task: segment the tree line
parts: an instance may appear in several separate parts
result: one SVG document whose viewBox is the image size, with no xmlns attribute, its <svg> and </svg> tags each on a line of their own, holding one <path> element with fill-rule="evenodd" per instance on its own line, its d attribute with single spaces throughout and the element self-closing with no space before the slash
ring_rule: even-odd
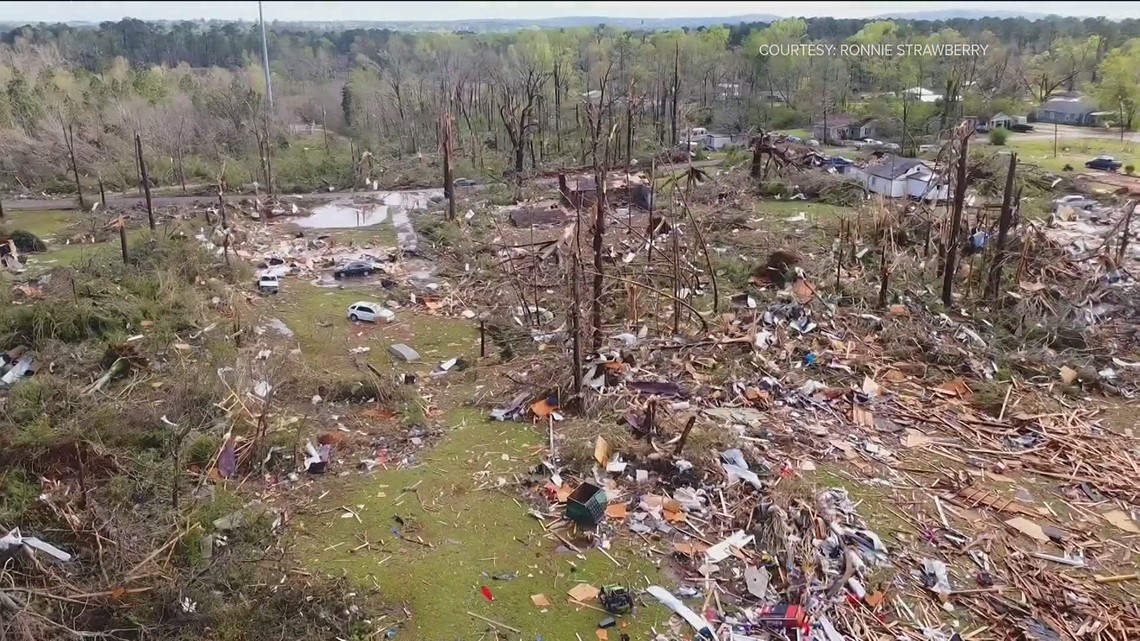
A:
<svg viewBox="0 0 1140 641">
<path fill-rule="evenodd" d="M 129 186 L 135 174 L 129 147 L 135 131 L 141 134 L 159 182 L 213 182 L 223 166 L 235 181 L 270 180 L 267 156 L 278 155 L 276 179 L 303 189 L 357 180 L 361 164 L 431 165 L 440 147 L 441 122 L 449 122 L 459 171 L 497 175 L 587 163 L 604 137 L 603 163 L 616 166 L 675 145 L 690 126 L 708 126 L 729 132 L 802 127 L 840 113 L 877 117 L 884 134 L 914 145 L 945 130 L 963 114 L 987 117 L 999 111 L 1022 112 L 1063 91 L 1088 91 L 1130 128 L 1140 102 L 1140 21 L 1061 18 L 1044 21 L 1005 19 L 929 21 L 842 20 L 814 18 L 655 32 L 600 27 L 485 34 L 398 32 L 382 29 L 298 29 L 276 24 L 268 35 L 275 103 L 269 111 L 260 60 L 260 30 L 252 24 L 184 22 L 164 24 L 128 19 L 88 28 L 63 25 L 28 25 L 5 33 L 0 44 L 0 142 L 9 153 L 0 158 L 0 181 L 10 186 L 37 184 L 64 188 L 65 149 L 74 149 L 81 181 Z M 761 45 L 815 42 L 882 43 L 980 43 L 988 46 L 985 56 L 884 58 L 761 56 Z M 944 96 L 936 103 L 908 99 L 905 90 L 918 86 Z M 321 137 L 296 135 L 309 127 Z"/>
</svg>

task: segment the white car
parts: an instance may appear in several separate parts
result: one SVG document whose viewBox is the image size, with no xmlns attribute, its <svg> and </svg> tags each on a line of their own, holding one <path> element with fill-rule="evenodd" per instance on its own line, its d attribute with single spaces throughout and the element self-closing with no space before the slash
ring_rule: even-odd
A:
<svg viewBox="0 0 1140 641">
<path fill-rule="evenodd" d="M 387 322 L 391 322 L 395 317 L 395 313 L 376 302 L 361 301 L 353 304 L 348 307 L 347 318 L 353 321 L 358 321 L 371 322 L 375 323 L 382 319 Z"/>
<path fill-rule="evenodd" d="M 279 292 L 279 278 L 275 275 L 264 275 L 259 277 L 257 285 L 259 292 L 265 294 L 274 294 Z"/>
<path fill-rule="evenodd" d="M 1096 200 L 1087 197 L 1083 195 L 1075 194 L 1061 197 L 1053 201 L 1055 205 L 1083 209 L 1099 204 Z"/>
</svg>

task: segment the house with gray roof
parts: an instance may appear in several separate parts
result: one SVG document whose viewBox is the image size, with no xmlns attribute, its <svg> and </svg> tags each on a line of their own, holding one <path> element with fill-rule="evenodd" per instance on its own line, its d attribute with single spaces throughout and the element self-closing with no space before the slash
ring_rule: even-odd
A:
<svg viewBox="0 0 1140 641">
<path fill-rule="evenodd" d="M 925 163 L 919 159 L 888 155 L 873 164 L 868 164 L 854 175 L 869 192 L 893 198 L 910 197 L 931 200 L 946 200 L 948 196 L 948 184 Z"/>
<path fill-rule="evenodd" d="M 1063 96 L 1052 98 L 1039 107 L 1036 112 L 1036 121 L 1041 122 L 1064 124 L 1079 126 L 1098 126 L 1102 118 L 1113 113 L 1106 111 L 1100 111 L 1097 106 L 1086 97 L 1078 96 Z"/>
</svg>

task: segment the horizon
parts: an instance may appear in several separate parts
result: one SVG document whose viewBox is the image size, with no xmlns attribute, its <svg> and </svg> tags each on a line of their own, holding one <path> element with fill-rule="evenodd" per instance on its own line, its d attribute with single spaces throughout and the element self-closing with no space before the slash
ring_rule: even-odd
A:
<svg viewBox="0 0 1140 641">
<path fill-rule="evenodd" d="M 689 2 L 560 2 L 536 3 L 512 2 L 410 2 L 397 5 L 331 1 L 319 2 L 263 2 L 266 22 L 432 22 L 601 18 L 629 20 L 645 19 L 643 8 L 650 4 L 654 10 L 650 20 L 708 19 L 774 15 L 783 18 L 833 17 L 839 19 L 870 19 L 886 15 L 957 11 L 992 12 L 1001 18 L 1011 13 L 1040 17 L 1045 16 L 1121 19 L 1136 17 L 1128 2 L 1086 2 L 1078 4 L 1055 2 L 1037 2 L 1028 10 L 1023 2 L 827 2 L 805 3 L 707 2 L 696 8 Z M 149 21 L 255 21 L 259 18 L 257 1 L 247 0 L 243 2 L 189 2 L 177 4 L 138 2 L 0 3 L 0 22 L 59 23 L 118 21 L 127 18 Z"/>
</svg>

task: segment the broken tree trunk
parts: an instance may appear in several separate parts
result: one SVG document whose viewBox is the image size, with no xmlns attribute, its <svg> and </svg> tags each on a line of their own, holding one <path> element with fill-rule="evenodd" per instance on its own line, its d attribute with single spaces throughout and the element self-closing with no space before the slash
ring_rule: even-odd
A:
<svg viewBox="0 0 1140 641">
<path fill-rule="evenodd" d="M 1004 264 L 1008 259 L 1008 253 L 1007 242 L 1013 216 L 1013 190 L 1016 173 L 1017 153 L 1011 153 L 1004 191 L 1001 211 L 999 221 L 999 228 L 994 257 L 991 266 L 985 294 L 987 299 L 993 299 L 998 295 Z"/>
<path fill-rule="evenodd" d="M 105 211 L 107 208 L 104 185 L 100 177 L 98 181 L 98 186 L 100 195 L 100 199 L 102 206 Z M 2 217 L 2 212 L 0 212 L 0 217 Z"/>
<path fill-rule="evenodd" d="M 694 415 L 689 418 L 674 449 L 673 456 L 679 456 L 682 452 L 691 431 L 695 424 L 696 416 Z"/>
<path fill-rule="evenodd" d="M 0 220 L 3 220 L 5 217 L 2 201 L 0 201 Z"/>
<path fill-rule="evenodd" d="M 118 224 L 121 247 L 121 251 L 123 263 L 127 264 L 129 259 L 127 237 L 124 218 L 120 217 Z"/>
<path fill-rule="evenodd" d="M 605 229 L 605 214 L 606 202 L 605 186 L 606 174 L 605 169 L 600 166 L 595 165 L 595 187 L 596 209 L 593 240 L 594 268 L 592 308 L 591 313 L 592 335 L 592 348 L 595 352 L 600 350 L 603 342 L 602 337 L 601 301 L 602 296 L 604 267 L 603 254 L 603 245 Z"/>
<path fill-rule="evenodd" d="M 86 209 L 86 206 L 78 173 L 74 147 L 74 138 L 73 127 L 69 124 L 64 131 L 66 144 L 68 151 L 75 184 L 77 192 L 80 209 Z"/>
<path fill-rule="evenodd" d="M 445 113 L 441 118 L 441 143 L 443 154 L 443 169 L 444 193 L 447 204 L 447 210 L 446 219 L 453 222 L 456 218 L 456 206 L 454 188 L 453 163 L 453 128 L 450 114 Z"/>
<path fill-rule="evenodd" d="M 559 197 L 559 201 L 562 206 L 568 207 L 572 204 L 569 195 L 568 186 L 565 173 L 558 173 Z"/>
<path fill-rule="evenodd" d="M 950 227 L 947 233 L 947 243 L 946 258 L 941 296 L 943 304 L 948 307 L 952 304 L 953 281 L 956 270 L 956 265 L 958 245 L 958 238 L 965 198 L 968 155 L 968 143 L 969 131 L 964 131 L 960 135 L 960 146 L 958 151 L 957 168 L 955 187 L 955 196 Z"/>
<path fill-rule="evenodd" d="M 1123 225 L 1121 241 L 1117 251 L 1117 255 L 1116 259 L 1117 265 L 1123 265 L 1128 244 L 1130 240 L 1130 227 L 1133 214 L 1137 205 L 1137 201 L 1132 201 L 1128 206 L 1128 210 Z"/>
<path fill-rule="evenodd" d="M 149 228 L 154 231 L 156 227 L 153 212 L 153 208 L 149 184 L 149 179 L 142 148 L 141 137 L 136 131 L 135 137 L 137 161 L 139 168 L 141 181 L 147 208 Z"/>
<path fill-rule="evenodd" d="M 886 248 L 885 245 L 880 254 L 880 287 L 878 297 L 878 309 L 886 309 L 888 296 L 888 272 L 886 258 Z"/>
</svg>

